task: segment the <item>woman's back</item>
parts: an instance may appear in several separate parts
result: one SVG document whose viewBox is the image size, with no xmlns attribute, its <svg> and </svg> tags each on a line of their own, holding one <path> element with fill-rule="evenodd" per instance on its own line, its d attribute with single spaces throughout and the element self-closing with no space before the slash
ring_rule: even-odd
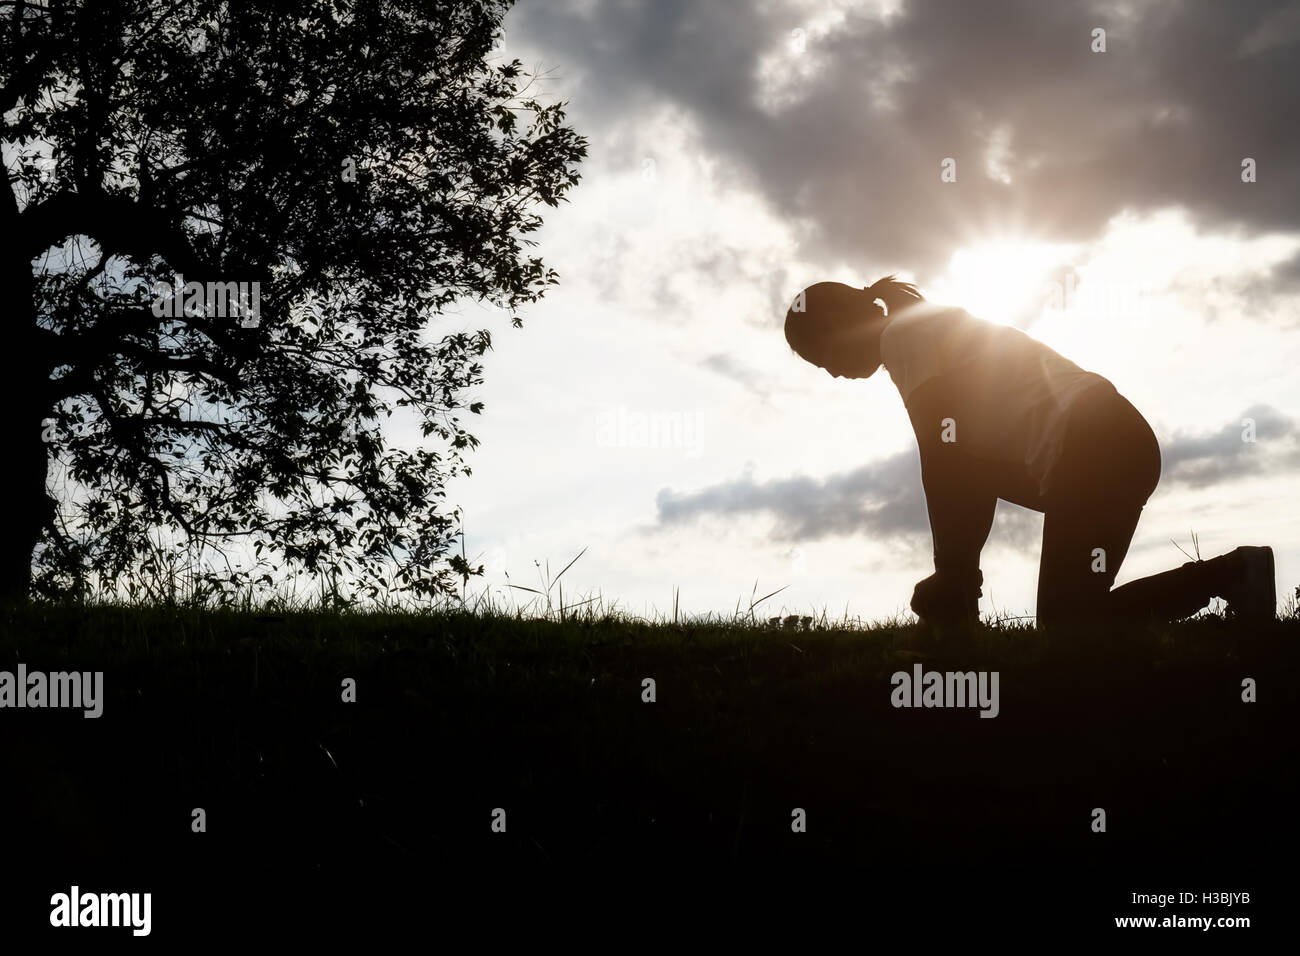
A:
<svg viewBox="0 0 1300 956">
<path fill-rule="evenodd" d="M 941 390 L 942 402 L 926 404 L 940 413 L 933 426 L 938 433 L 943 419 L 951 419 L 945 440 L 958 442 L 973 457 L 1024 467 L 1045 492 L 1053 466 L 1059 459 L 1066 411 L 1081 393 L 1108 380 L 1082 368 L 1037 340 L 1014 328 L 978 319 L 961 309 L 920 302 L 893 316 L 881 334 L 881 358 L 910 411 L 919 388 L 933 382 L 928 391 Z"/>
</svg>

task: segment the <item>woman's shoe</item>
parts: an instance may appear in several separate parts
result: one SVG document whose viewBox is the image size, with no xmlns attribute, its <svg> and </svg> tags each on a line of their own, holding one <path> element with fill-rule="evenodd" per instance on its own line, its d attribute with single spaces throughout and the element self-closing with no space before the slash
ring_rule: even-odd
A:
<svg viewBox="0 0 1300 956">
<path fill-rule="evenodd" d="M 1276 616 L 1276 595 L 1274 554 L 1270 546 L 1244 546 L 1213 560 L 1222 564 L 1218 596 L 1227 601 L 1227 614 L 1240 620 L 1253 622 L 1272 621 Z"/>
</svg>

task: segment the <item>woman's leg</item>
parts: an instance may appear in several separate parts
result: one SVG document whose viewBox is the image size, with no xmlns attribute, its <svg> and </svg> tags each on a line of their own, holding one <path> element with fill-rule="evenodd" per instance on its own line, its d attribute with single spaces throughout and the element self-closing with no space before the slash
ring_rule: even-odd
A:
<svg viewBox="0 0 1300 956">
<path fill-rule="evenodd" d="M 1271 621 L 1276 613 L 1274 560 L 1271 548 L 1245 547 L 1206 561 L 1192 561 L 1172 570 L 1145 577 L 1111 590 L 1145 503 L 1158 482 L 1160 463 L 1156 439 L 1135 408 L 1111 389 L 1101 389 L 1082 397 L 1071 415 L 1057 487 L 1045 509 L 1044 538 L 1038 593 L 1038 622 L 1042 624 L 1120 620 L 1175 620 L 1195 614 L 1217 596 L 1228 600 L 1229 612 L 1251 621 Z"/>
<path fill-rule="evenodd" d="M 1138 579 L 1112 590 L 1113 582 L 1126 553 L 1142 507 L 1113 507 L 1101 510 L 1049 511 L 1044 522 L 1044 540 L 1038 591 L 1038 620 L 1040 625 L 1117 620 L 1176 620 L 1193 614 L 1207 605 L 1212 597 L 1223 595 L 1225 575 L 1216 574 L 1214 561 L 1188 563 L 1179 568 Z"/>
<path fill-rule="evenodd" d="M 1110 592 L 1107 612 L 1114 618 L 1171 621 L 1189 616 L 1204 608 L 1217 593 L 1207 562 L 1189 562 L 1181 567 L 1132 581 Z"/>
<path fill-rule="evenodd" d="M 1037 599 L 1037 620 L 1041 627 L 1099 619 L 1110 615 L 1111 587 L 1126 553 L 1143 508 L 1132 503 L 1097 506 L 1095 502 L 1080 503 L 1073 507 L 1059 506 L 1048 510 L 1045 515 Z"/>
<path fill-rule="evenodd" d="M 1132 405 L 1107 384 L 1080 396 L 1069 414 L 1062 458 L 1055 469 L 1045 512 L 1043 545 L 1038 590 L 1038 623 L 1047 625 L 1151 613 L 1186 616 L 1205 604 L 1209 597 L 1187 610 L 1181 610 L 1200 593 L 1195 573 L 1186 573 L 1142 587 L 1128 585 L 1112 593 L 1111 588 L 1127 552 L 1144 505 L 1159 481 L 1160 463 L 1158 444 L 1147 423 Z"/>
</svg>

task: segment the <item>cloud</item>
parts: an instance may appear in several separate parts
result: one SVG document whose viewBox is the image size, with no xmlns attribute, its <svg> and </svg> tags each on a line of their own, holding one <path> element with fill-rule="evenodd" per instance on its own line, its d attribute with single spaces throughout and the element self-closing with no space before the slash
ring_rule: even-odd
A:
<svg viewBox="0 0 1300 956">
<path fill-rule="evenodd" d="M 1184 484 L 1194 488 L 1224 483 L 1294 466 L 1300 462 L 1300 430 L 1296 422 L 1269 405 L 1255 405 L 1245 410 L 1235 419 L 1214 432 L 1201 434 L 1178 432 L 1161 448 L 1162 466 L 1162 483 Z"/>
<path fill-rule="evenodd" d="M 770 534 L 774 542 L 809 542 L 837 536 L 861 535 L 876 541 L 928 538 L 929 526 L 917 452 L 914 448 L 855 469 L 821 478 L 797 476 L 757 482 L 748 470 L 740 477 L 687 493 L 662 488 L 655 497 L 659 526 L 686 524 L 704 517 L 745 517 L 763 514 L 774 518 Z M 1162 482 L 1199 488 L 1233 481 L 1295 466 L 1300 460 L 1300 425 L 1270 406 L 1257 405 L 1245 410 L 1236 420 L 1209 434 L 1176 433 L 1162 448 Z M 1037 513 L 1000 501 L 990 542 L 1013 547 L 1027 547 L 1038 537 L 1042 522 Z M 1242 440 L 1247 431 L 1246 421 L 1253 422 L 1255 441 Z"/>
<path fill-rule="evenodd" d="M 919 454 L 913 449 L 844 473 L 817 479 L 803 475 L 757 483 L 748 471 L 739 478 L 683 494 L 664 488 L 655 497 L 660 525 L 685 523 L 705 515 L 735 516 L 765 513 L 776 518 L 772 533 L 773 540 L 805 542 L 832 536 L 864 533 L 876 536 L 890 536 L 928 531 L 928 518 L 921 484 Z"/>
<path fill-rule="evenodd" d="M 729 187 L 755 191 L 804 237 L 803 257 L 862 268 L 907 268 L 924 282 L 973 234 L 1024 226 L 1049 239 L 1084 240 L 1095 237 L 1116 213 L 1183 206 L 1202 228 L 1233 224 L 1252 232 L 1300 230 L 1300 126 L 1285 119 L 1300 112 L 1300 85 L 1293 82 L 1297 24 L 1291 3 L 1166 2 L 1053 4 L 1030 0 L 909 0 L 888 17 L 878 7 L 681 0 L 629 0 L 617 3 L 526 4 L 516 8 L 508 26 L 577 73 L 571 99 L 574 118 L 604 129 L 637 122 L 667 104 L 688 119 Z M 1241 183 L 1241 161 L 1248 156 L 1258 163 L 1258 182 Z M 940 161 L 957 159 L 957 183 L 940 182 Z M 1092 30 L 1107 29 L 1107 52 L 1091 52 Z M 630 148 L 654 150 L 652 139 Z M 818 19 L 823 6 L 837 15 Z"/>
<path fill-rule="evenodd" d="M 775 519 L 770 534 L 774 541 L 804 543 L 832 537 L 860 535 L 876 542 L 910 541 L 928 546 L 930 527 L 921 480 L 919 454 L 914 448 L 853 470 L 818 479 L 802 475 L 756 483 L 749 471 L 739 478 L 683 494 L 662 488 L 656 498 L 658 522 L 662 526 L 685 524 L 703 517 L 735 517 L 765 514 Z M 1037 514 L 1000 501 L 991 540 L 1023 547 L 1036 537 L 1041 526 Z"/>
<path fill-rule="evenodd" d="M 769 379 L 756 370 L 725 353 L 714 353 L 704 358 L 701 363 L 706 368 L 715 373 L 738 383 L 746 389 L 766 401 L 772 396 L 773 386 Z"/>
</svg>

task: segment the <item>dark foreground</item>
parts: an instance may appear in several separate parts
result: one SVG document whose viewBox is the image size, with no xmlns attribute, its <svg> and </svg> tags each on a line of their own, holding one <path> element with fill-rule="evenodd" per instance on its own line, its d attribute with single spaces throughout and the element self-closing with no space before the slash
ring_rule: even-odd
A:
<svg viewBox="0 0 1300 956">
<path fill-rule="evenodd" d="M 832 922 L 918 942 L 939 932 L 990 942 L 1034 932 L 1044 940 L 1088 935 L 1259 940 L 1285 930 L 1295 878 L 1300 620 L 1251 631 L 1217 619 L 1131 632 L 1045 636 L 1023 628 L 936 639 L 908 627 L 814 632 L 739 627 L 523 622 L 508 617 L 205 613 L 161 610 L 9 609 L 0 626 L 0 669 L 104 671 L 104 714 L 0 708 L 0 803 L 5 827 L 0 915 L 7 941 L 40 931 L 93 943 L 130 935 L 129 929 L 50 929 L 52 893 L 151 891 L 153 938 L 292 938 L 359 927 L 378 936 L 412 923 L 434 941 L 512 933 L 572 936 L 614 914 L 635 934 L 689 918 L 754 931 L 777 919 L 813 933 Z M 999 671 L 999 716 L 988 720 L 973 709 L 894 709 L 890 674 L 923 670 Z M 1121 916 L 1251 918 L 1251 929 L 1116 929 Z M 1133 894 L 1194 894 L 1191 905 L 1134 904 Z M 1242 702 L 1243 678 L 1257 681 L 1257 703 Z M 193 809 L 205 809 L 207 832 L 191 832 Z M 341 701 L 344 678 L 356 680 L 356 702 Z M 1106 833 L 1093 832 L 1094 807 L 1106 810 Z M 643 702 L 643 679 L 654 678 L 657 701 Z M 796 807 L 806 813 L 806 833 L 791 830 Z M 1226 907 L 1212 893 L 1250 894 Z M 492 830 L 496 809 L 504 810 L 505 833 Z"/>
</svg>

